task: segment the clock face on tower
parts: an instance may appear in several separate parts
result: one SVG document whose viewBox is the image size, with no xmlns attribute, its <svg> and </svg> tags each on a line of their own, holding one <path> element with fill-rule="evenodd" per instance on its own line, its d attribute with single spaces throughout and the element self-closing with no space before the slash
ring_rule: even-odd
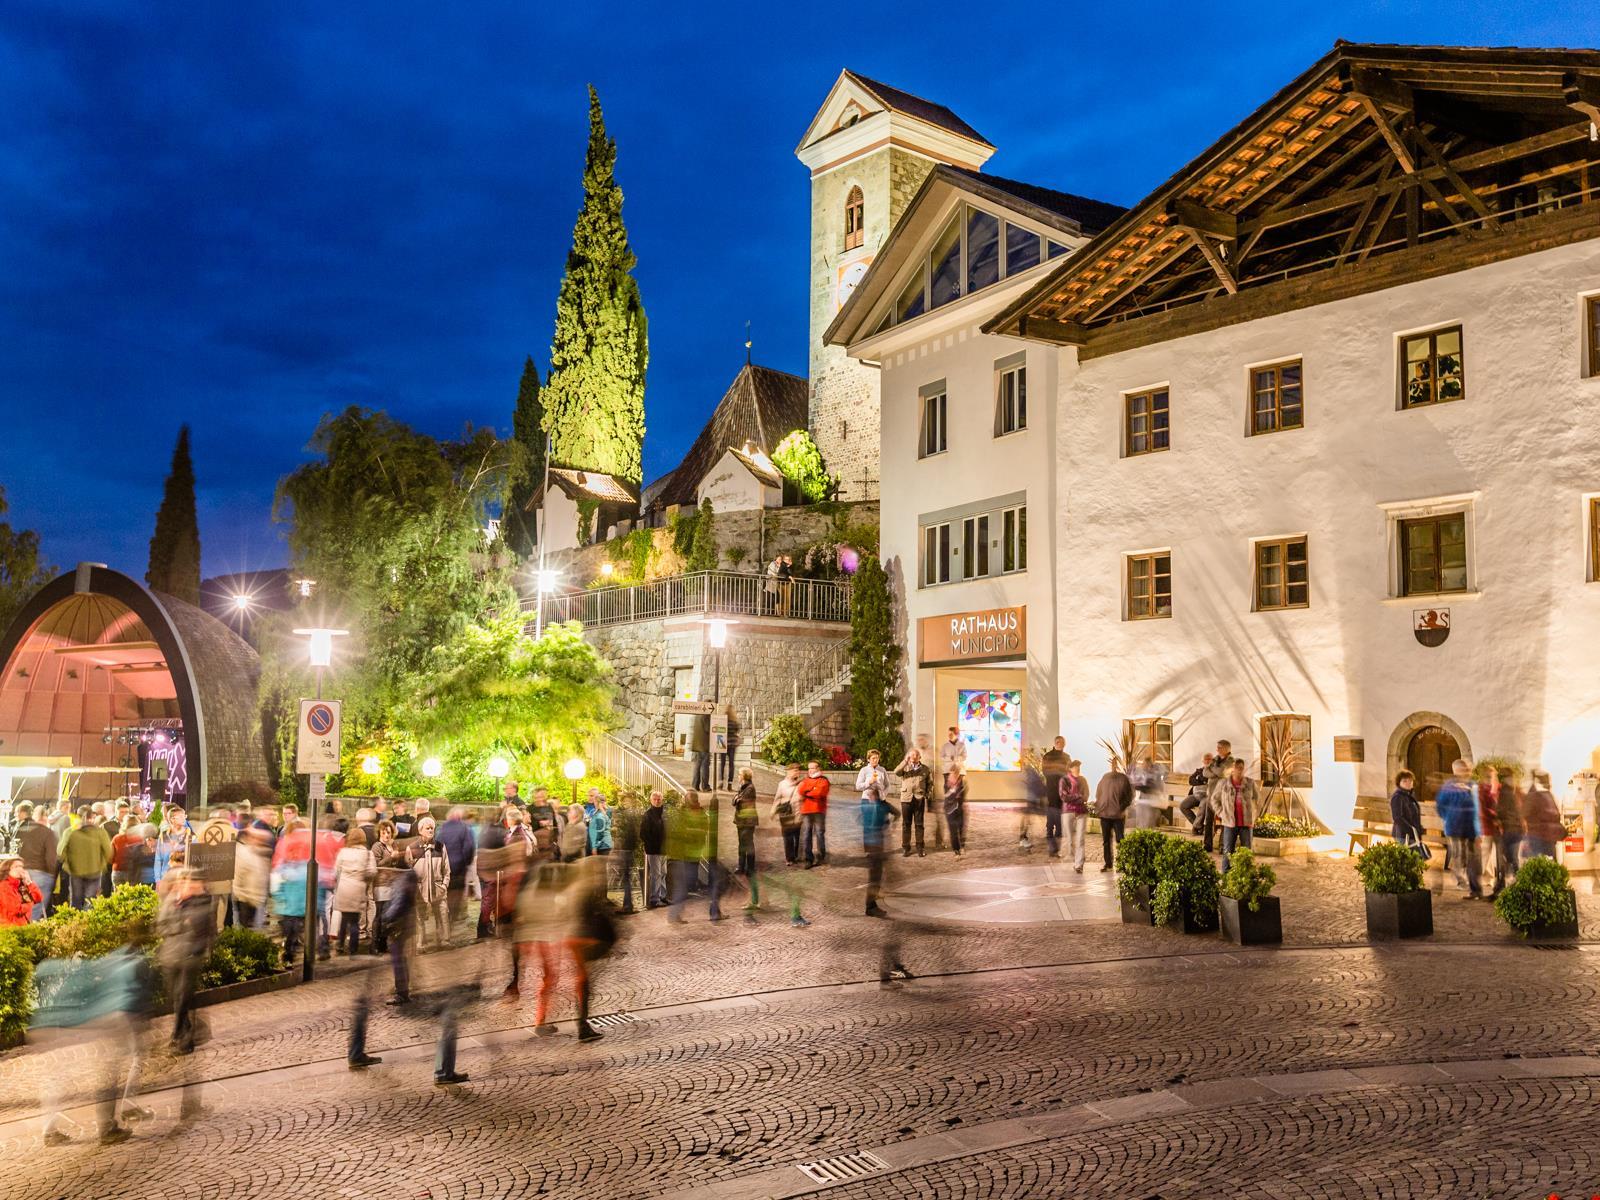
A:
<svg viewBox="0 0 1600 1200">
<path fill-rule="evenodd" d="M 838 267 L 835 295 L 835 313 L 841 309 L 866 273 L 872 261 L 872 256 L 865 256 Z"/>
</svg>

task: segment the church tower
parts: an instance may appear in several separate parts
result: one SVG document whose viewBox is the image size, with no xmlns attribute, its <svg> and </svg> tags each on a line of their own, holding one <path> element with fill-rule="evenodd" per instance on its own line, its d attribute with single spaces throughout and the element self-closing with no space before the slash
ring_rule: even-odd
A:
<svg viewBox="0 0 1600 1200">
<path fill-rule="evenodd" d="M 823 335 L 933 167 L 940 162 L 976 170 L 992 155 L 995 147 L 947 108 L 844 69 L 795 152 L 811 174 L 809 424 L 828 470 L 841 478 L 841 499 L 876 497 L 879 455 L 879 372 L 847 357 L 844 347 L 822 345 Z"/>
</svg>

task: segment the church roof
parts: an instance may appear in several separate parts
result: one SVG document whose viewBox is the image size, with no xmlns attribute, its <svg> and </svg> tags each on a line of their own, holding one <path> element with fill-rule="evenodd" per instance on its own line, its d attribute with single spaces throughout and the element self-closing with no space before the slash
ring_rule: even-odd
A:
<svg viewBox="0 0 1600 1200">
<path fill-rule="evenodd" d="M 780 440 L 794 430 L 808 428 L 809 390 L 807 378 L 748 363 L 741 368 L 678 467 L 646 488 L 647 508 L 696 504 L 699 485 L 727 449 L 741 450 L 748 443 L 770 455 Z"/>
<path fill-rule="evenodd" d="M 1103 230 L 1127 210 L 1123 206 L 950 164 L 942 164 L 935 170 L 962 177 L 977 193 L 997 192 L 1076 223 L 1084 234 L 1093 235 Z"/>
<path fill-rule="evenodd" d="M 988 146 L 993 145 L 946 106 L 919 97 L 905 91 L 868 78 L 855 71 L 846 69 L 845 74 L 873 95 L 890 110 L 900 112 Z"/>
</svg>

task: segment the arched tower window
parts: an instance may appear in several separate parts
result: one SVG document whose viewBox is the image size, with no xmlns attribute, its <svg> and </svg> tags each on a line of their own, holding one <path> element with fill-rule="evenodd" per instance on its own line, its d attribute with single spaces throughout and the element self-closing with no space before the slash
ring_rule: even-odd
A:
<svg viewBox="0 0 1600 1200">
<path fill-rule="evenodd" d="M 845 210 L 845 232 L 844 249 L 849 250 L 862 246 L 864 238 L 864 196 L 861 187 L 853 186 L 847 196 Z"/>
</svg>

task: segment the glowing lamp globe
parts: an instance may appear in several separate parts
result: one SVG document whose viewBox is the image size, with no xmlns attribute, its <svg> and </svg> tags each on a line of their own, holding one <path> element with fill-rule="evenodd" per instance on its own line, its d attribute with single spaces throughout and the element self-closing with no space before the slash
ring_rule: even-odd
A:
<svg viewBox="0 0 1600 1200">
<path fill-rule="evenodd" d="M 379 758 L 375 755 L 368 755 L 363 757 L 361 764 L 361 770 L 364 775 L 373 776 L 380 774 L 381 770 L 381 763 Z"/>
<path fill-rule="evenodd" d="M 422 763 L 421 770 L 423 776 L 430 779 L 439 777 L 442 773 L 442 762 L 436 757 L 429 757 Z"/>
<path fill-rule="evenodd" d="M 494 779 L 502 779 L 509 773 L 510 765 L 504 757 L 497 755 L 490 759 L 487 765 L 487 773 Z"/>
<path fill-rule="evenodd" d="M 586 765 L 582 759 L 575 757 L 566 761 L 563 768 L 563 773 L 569 781 L 576 782 L 582 779 L 586 773 Z"/>
</svg>

